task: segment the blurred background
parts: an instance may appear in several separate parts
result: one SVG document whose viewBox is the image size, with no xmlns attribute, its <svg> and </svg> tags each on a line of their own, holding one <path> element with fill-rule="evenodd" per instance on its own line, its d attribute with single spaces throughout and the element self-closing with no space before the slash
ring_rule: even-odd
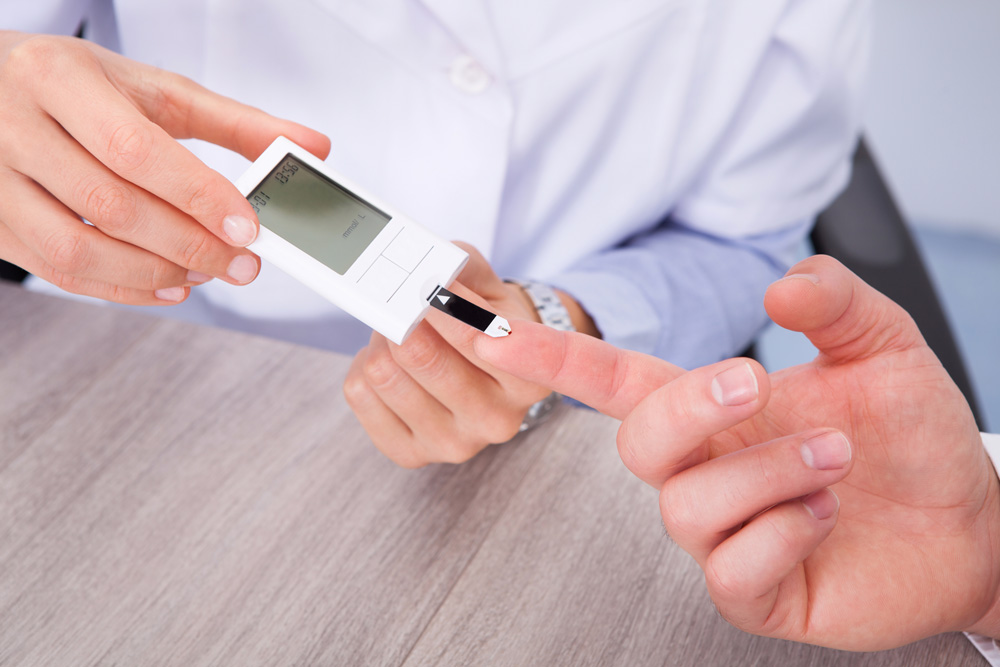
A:
<svg viewBox="0 0 1000 667">
<path fill-rule="evenodd" d="M 965 361 L 986 427 L 996 433 L 1000 428 L 1000 176 L 1000 2 L 993 0 L 877 0 L 866 124 L 867 141 L 896 200 L 913 231 Z M 769 371 L 810 360 L 816 352 L 804 337 L 772 327 L 764 335 L 757 353 Z"/>
</svg>

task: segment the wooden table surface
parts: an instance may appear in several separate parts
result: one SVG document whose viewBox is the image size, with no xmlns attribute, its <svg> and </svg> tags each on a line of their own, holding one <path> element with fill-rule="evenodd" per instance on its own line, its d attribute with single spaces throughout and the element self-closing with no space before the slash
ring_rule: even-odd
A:
<svg viewBox="0 0 1000 667">
<path fill-rule="evenodd" d="M 955 633 L 892 651 L 857 655 L 748 636 L 722 622 L 709 601 L 698 567 L 664 535 L 654 492 L 632 477 L 618 459 L 614 440 L 617 422 L 590 411 L 565 407 L 548 423 L 461 466 L 438 465 L 412 472 L 395 467 L 373 448 L 341 397 L 346 357 L 255 337 L 34 294 L 0 285 L 0 665 L 885 665 L 984 665 L 971 645 Z"/>
</svg>

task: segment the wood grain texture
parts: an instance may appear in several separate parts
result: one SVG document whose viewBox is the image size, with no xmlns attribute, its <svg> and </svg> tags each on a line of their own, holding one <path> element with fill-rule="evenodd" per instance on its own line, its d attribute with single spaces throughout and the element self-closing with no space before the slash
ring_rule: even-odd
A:
<svg viewBox="0 0 1000 667">
<path fill-rule="evenodd" d="M 659 518 L 656 492 L 628 474 L 617 455 L 613 437 L 618 424 L 597 414 L 580 412 L 563 421 L 553 443 L 546 448 L 513 500 L 407 660 L 406 665 L 647 665 L 943 665 L 982 664 L 974 648 L 960 635 L 944 635 L 903 649 L 867 654 L 848 653 L 748 635 L 729 626 L 715 612 L 696 563 L 666 537 Z"/>
<path fill-rule="evenodd" d="M 613 447 L 617 423 L 590 411 L 563 408 L 554 420 L 508 444 L 491 448 L 466 465 L 397 469 L 374 449 L 341 399 L 348 358 L 255 337 L 58 300 L 0 286 L 0 311 L 6 325 L 0 332 L 0 665 L 684 665 L 747 664 L 980 665 L 975 650 L 957 635 L 944 635 L 904 649 L 873 654 L 849 654 L 747 636 L 721 622 L 707 597 L 698 568 L 664 536 L 654 493 L 626 472 Z"/>
<path fill-rule="evenodd" d="M 137 340 L 155 321 L 149 318 L 119 318 L 115 311 L 38 295 L 28 295 L 19 287 L 0 281 L 0 417 L 0 469 L 18 455 L 17 446 L 29 442 L 40 431 L 97 376 L 126 348 Z"/>
</svg>

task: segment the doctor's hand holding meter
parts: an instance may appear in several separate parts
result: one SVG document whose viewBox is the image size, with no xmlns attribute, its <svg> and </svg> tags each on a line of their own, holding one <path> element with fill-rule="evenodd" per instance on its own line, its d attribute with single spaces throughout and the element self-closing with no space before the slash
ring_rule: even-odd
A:
<svg viewBox="0 0 1000 667">
<path fill-rule="evenodd" d="M 0 31 L 0 201 L 0 257 L 69 291 L 130 304 L 162 304 L 183 301 L 190 287 L 216 277 L 236 285 L 250 283 L 258 273 L 258 259 L 243 247 L 256 237 L 257 225 L 252 208 L 231 183 L 176 142 L 175 137 L 201 137 L 253 158 L 263 150 L 274 133 L 287 133 L 320 154 L 328 152 L 329 141 L 318 133 L 219 96 L 183 78 L 135 62 L 87 42 L 66 37 L 36 36 Z M 83 225 L 80 216 L 94 224 Z"/>
<path fill-rule="evenodd" d="M 743 350 L 767 320 L 759 301 L 767 285 L 786 271 L 813 219 L 845 183 L 860 122 L 860 98 L 866 58 L 869 1 L 618 0 L 444 3 L 433 0 L 346 1 L 181 0 L 170 4 L 137 0 L 41 0 L 5 8 L 5 26 L 29 33 L 82 34 L 121 55 L 72 39 L 3 33 L 0 56 L 0 130 L 7 197 L 0 206 L 0 255 L 71 290 L 128 303 L 181 303 L 162 313 L 358 355 L 347 387 L 352 403 L 377 442 L 407 443 L 380 447 L 404 465 L 465 458 L 492 441 L 510 436 L 544 392 L 493 370 L 476 358 L 460 325 L 434 310 L 399 348 L 298 281 L 266 264 L 257 278 L 257 257 L 244 248 L 254 239 L 258 221 L 250 205 L 231 185 L 277 136 L 285 135 L 356 181 L 443 239 L 461 239 L 479 250 L 454 289 L 505 317 L 539 319 L 561 326 L 576 319 L 610 342 L 692 368 Z M 179 148 L 170 137 L 196 137 Z"/>
<path fill-rule="evenodd" d="M 552 408 L 549 389 L 497 370 L 477 357 L 473 349 L 474 340 L 482 334 L 454 319 L 431 310 L 427 321 L 416 328 L 402 347 L 374 332 L 368 345 L 354 359 L 345 384 L 345 396 L 376 446 L 399 465 L 417 467 L 433 461 L 463 462 L 491 443 L 506 442 L 531 422 L 525 416 L 533 406 Z M 459 294 L 506 315 L 515 329 L 521 321 L 537 321 L 536 308 L 520 287 L 503 282 L 474 248 L 464 246 L 470 254 L 469 264 L 460 277 Z M 557 307 L 576 330 L 597 336 L 590 319 L 576 308 L 573 316 L 558 303 Z"/>
</svg>

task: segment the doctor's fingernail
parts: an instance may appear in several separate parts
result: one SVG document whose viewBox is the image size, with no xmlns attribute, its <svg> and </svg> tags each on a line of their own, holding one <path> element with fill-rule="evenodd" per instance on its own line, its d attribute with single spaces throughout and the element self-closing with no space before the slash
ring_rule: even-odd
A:
<svg viewBox="0 0 1000 667">
<path fill-rule="evenodd" d="M 850 444 L 844 435 L 837 431 L 827 431 L 811 438 L 803 443 L 800 449 L 803 460 L 807 466 L 816 470 L 835 470 L 844 468 L 850 463 L 852 454 Z"/>
<path fill-rule="evenodd" d="M 201 284 L 208 281 L 212 279 L 211 276 L 197 271 L 189 270 L 186 276 L 187 282 L 195 284 Z"/>
<path fill-rule="evenodd" d="M 171 287 L 169 288 L 165 288 L 154 291 L 154 295 L 160 300 L 172 302 L 176 303 L 182 301 L 186 295 L 186 290 L 182 287 Z"/>
<path fill-rule="evenodd" d="M 236 215 L 230 215 L 225 218 L 223 226 L 224 232 L 234 244 L 242 247 L 247 245 L 254 241 L 256 237 L 257 231 L 256 227 L 252 221 L 244 217 Z"/>
<path fill-rule="evenodd" d="M 759 391 L 757 380 L 752 368 L 748 363 L 744 362 L 738 366 L 726 370 L 718 374 L 711 382 L 711 394 L 718 404 L 728 407 L 747 404 L 757 398 Z"/>
<path fill-rule="evenodd" d="M 824 520 L 829 518 L 836 514 L 840 505 L 840 501 L 836 494 L 829 489 L 821 489 L 821 490 L 807 496 L 802 499 L 803 504 L 813 517 L 819 520 Z"/>
<path fill-rule="evenodd" d="M 244 284 L 250 282 L 256 277 L 258 270 L 258 266 L 256 260 L 252 257 L 248 255 L 239 255 L 232 260 L 227 269 L 227 275 L 234 281 L 240 284 Z"/>
</svg>

